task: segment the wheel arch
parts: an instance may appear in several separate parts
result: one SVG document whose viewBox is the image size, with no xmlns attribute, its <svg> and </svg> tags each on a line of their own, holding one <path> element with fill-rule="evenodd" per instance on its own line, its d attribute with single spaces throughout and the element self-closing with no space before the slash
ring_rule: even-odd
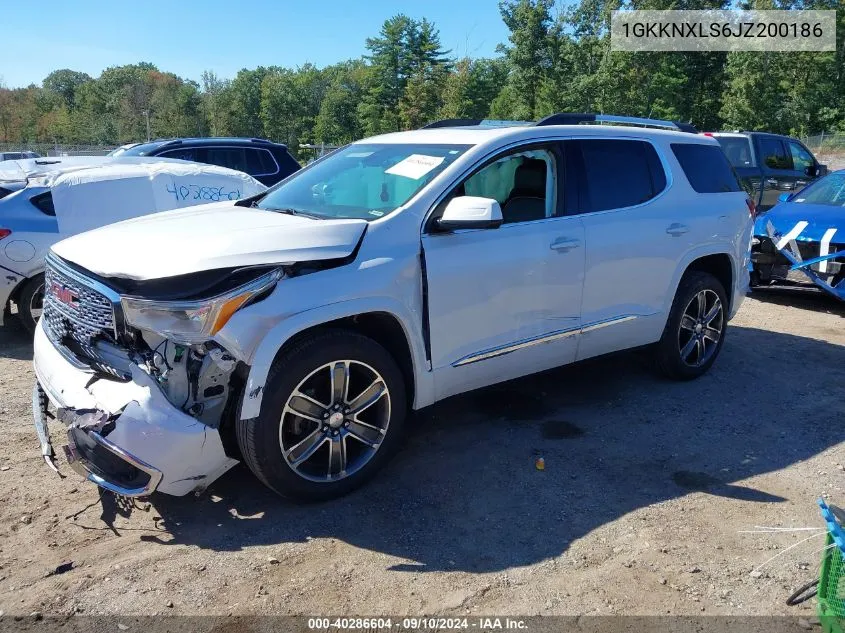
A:
<svg viewBox="0 0 845 633">
<path fill-rule="evenodd" d="M 327 312 L 321 311 L 320 316 L 305 313 L 293 319 L 281 323 L 264 337 L 259 345 L 246 379 L 240 415 L 241 419 L 255 418 L 259 414 L 265 385 L 270 369 L 276 360 L 284 351 L 303 337 L 326 329 L 342 329 L 359 333 L 371 338 L 387 349 L 395 359 L 405 379 L 409 405 L 416 409 L 431 403 L 433 396 L 433 382 L 426 366 L 421 334 L 413 321 L 402 317 L 400 311 L 372 305 L 371 309 L 353 310 L 333 309 Z"/>
<path fill-rule="evenodd" d="M 669 311 L 682 279 L 688 272 L 693 271 L 707 272 L 715 276 L 723 285 L 728 302 L 727 311 L 730 315 L 735 297 L 734 291 L 738 277 L 734 258 L 725 250 L 702 250 L 691 251 L 677 269 L 671 290 L 667 295 L 664 311 L 668 318 Z"/>
<path fill-rule="evenodd" d="M 734 274 L 732 261 L 729 255 L 725 253 L 719 253 L 700 257 L 691 262 L 687 267 L 684 274 L 690 271 L 697 271 L 709 273 L 718 279 L 723 286 L 728 303 L 727 312 L 730 312 L 733 296 Z"/>
</svg>

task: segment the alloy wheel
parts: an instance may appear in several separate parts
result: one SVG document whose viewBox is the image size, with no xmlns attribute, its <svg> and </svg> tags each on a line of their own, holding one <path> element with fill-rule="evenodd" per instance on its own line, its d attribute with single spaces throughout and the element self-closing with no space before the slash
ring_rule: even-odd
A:
<svg viewBox="0 0 845 633">
<path fill-rule="evenodd" d="M 283 410 L 279 431 L 279 439 L 284 460 L 296 474 L 310 481 L 331 482 L 346 478 L 363 468 L 373 457 L 385 438 L 391 415 L 391 398 L 387 384 L 379 372 L 366 363 L 350 360 L 337 360 L 317 368 L 304 379 L 289 396 Z"/>
<path fill-rule="evenodd" d="M 716 352 L 723 333 L 724 325 L 724 312 L 722 303 L 717 293 L 709 289 L 704 289 L 693 296 L 683 313 L 678 334 L 678 347 L 682 361 L 690 367 L 700 367 L 711 359 Z"/>
<path fill-rule="evenodd" d="M 30 299 L 29 311 L 32 317 L 33 321 L 37 321 L 41 316 L 43 311 L 44 289 L 44 285 L 42 284 L 35 290 Z"/>
</svg>

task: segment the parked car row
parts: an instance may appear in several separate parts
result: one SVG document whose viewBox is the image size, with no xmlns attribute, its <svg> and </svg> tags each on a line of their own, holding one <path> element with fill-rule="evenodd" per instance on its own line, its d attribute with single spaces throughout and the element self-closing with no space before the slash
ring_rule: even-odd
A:
<svg viewBox="0 0 845 633">
<path fill-rule="evenodd" d="M 716 140 L 673 122 L 594 115 L 558 114 L 532 124 L 499 124 L 462 120 L 442 121 L 423 129 L 360 140 L 327 155 L 264 193 L 136 218 L 78 234 L 52 245 L 46 259 L 43 311 L 34 335 L 34 421 L 46 462 L 57 467 L 45 419 L 52 408 L 68 428 L 66 453 L 72 468 L 99 485 L 124 495 L 183 494 L 202 490 L 240 460 L 263 482 L 282 495 L 313 501 L 343 495 L 371 478 L 400 446 L 407 413 L 459 393 L 616 350 L 647 345 L 659 369 L 672 379 L 689 380 L 707 372 L 719 355 L 728 322 L 746 295 L 754 207 Z M 168 156 L 186 145 L 164 143 L 149 151 Z M 269 150 L 261 141 L 248 147 Z"/>
<path fill-rule="evenodd" d="M 175 160 L 134 158 L 117 160 L 90 158 L 55 160 L 48 165 L 18 164 L 18 171 L 0 172 L 0 176 L 8 178 L 9 193 L 0 202 L 0 303 L 4 307 L 14 300 L 21 321 L 29 331 L 34 332 L 35 325 L 42 312 L 44 287 L 44 260 L 51 246 L 61 239 L 111 223 L 156 212 L 197 205 L 219 200 L 236 200 L 253 196 L 266 190 L 265 186 L 246 174 L 223 168 Z M 136 247 L 152 254 L 156 245 L 137 244 Z M 0 311 L 0 326 L 3 322 L 3 311 Z"/>
<path fill-rule="evenodd" d="M 815 179 L 827 174 L 827 166 L 821 164 L 806 147 L 797 139 L 769 133 L 736 131 L 730 132 L 707 133 L 718 140 L 729 160 L 743 183 L 751 194 L 757 206 L 761 211 L 765 211 L 777 204 L 780 196 L 785 192 L 791 193 L 799 191 Z"/>
<path fill-rule="evenodd" d="M 125 145 L 112 151 L 109 155 L 114 156 L 158 157 L 183 160 L 220 166 L 249 174 L 263 184 L 270 187 L 301 168 L 299 164 L 291 155 L 285 145 L 258 138 L 183 138 L 181 139 L 166 139 Z"/>
</svg>

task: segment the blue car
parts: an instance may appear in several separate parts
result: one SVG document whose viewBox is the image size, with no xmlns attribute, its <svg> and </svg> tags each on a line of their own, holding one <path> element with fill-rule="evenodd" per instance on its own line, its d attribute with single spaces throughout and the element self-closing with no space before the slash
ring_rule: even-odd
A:
<svg viewBox="0 0 845 633">
<path fill-rule="evenodd" d="M 841 299 L 845 299 L 845 217 L 845 170 L 839 170 L 819 179 L 798 192 L 781 194 L 777 205 L 757 218 L 752 242 L 751 265 L 752 285 L 765 285 L 788 279 L 808 279 L 826 291 Z"/>
</svg>

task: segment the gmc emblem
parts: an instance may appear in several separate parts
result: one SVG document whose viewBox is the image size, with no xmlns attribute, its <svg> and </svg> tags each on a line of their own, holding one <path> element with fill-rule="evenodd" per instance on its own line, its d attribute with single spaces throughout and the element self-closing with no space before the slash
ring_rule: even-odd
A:
<svg viewBox="0 0 845 633">
<path fill-rule="evenodd" d="M 76 292 L 56 282 L 51 282 L 50 292 L 57 300 L 64 304 L 74 308 L 78 308 L 79 302 L 79 298 Z"/>
</svg>

